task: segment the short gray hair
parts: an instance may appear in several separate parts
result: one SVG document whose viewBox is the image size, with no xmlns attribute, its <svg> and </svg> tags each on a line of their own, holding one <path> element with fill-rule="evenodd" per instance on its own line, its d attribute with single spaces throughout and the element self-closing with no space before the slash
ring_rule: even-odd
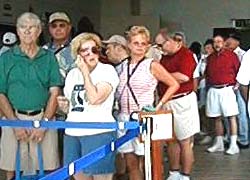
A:
<svg viewBox="0 0 250 180">
<path fill-rule="evenodd" d="M 26 12 L 22 14 L 17 18 L 17 20 L 16 27 L 19 28 L 21 26 L 28 20 L 32 21 L 34 24 L 36 26 L 41 29 L 42 27 L 42 23 L 39 17 L 35 14 L 31 12 Z"/>
<path fill-rule="evenodd" d="M 186 44 L 186 37 L 184 32 L 180 31 L 177 31 L 173 33 L 173 35 L 174 37 L 179 36 L 182 38 L 182 42 L 185 44 Z"/>
</svg>

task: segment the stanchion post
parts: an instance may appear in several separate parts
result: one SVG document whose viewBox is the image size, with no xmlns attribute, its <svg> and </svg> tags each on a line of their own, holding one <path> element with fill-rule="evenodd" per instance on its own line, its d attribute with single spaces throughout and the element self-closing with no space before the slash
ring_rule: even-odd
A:
<svg viewBox="0 0 250 180">
<path fill-rule="evenodd" d="M 153 180 L 163 180 L 163 158 L 162 154 L 163 156 L 162 147 L 162 140 L 153 140 L 155 141 L 151 141 L 151 145 L 152 149 L 151 150 L 152 164 Z"/>
<path fill-rule="evenodd" d="M 146 123 L 146 135 L 144 144 L 145 150 L 145 180 L 152 180 L 152 176 L 151 161 L 151 127 L 152 117 L 145 117 Z"/>
</svg>

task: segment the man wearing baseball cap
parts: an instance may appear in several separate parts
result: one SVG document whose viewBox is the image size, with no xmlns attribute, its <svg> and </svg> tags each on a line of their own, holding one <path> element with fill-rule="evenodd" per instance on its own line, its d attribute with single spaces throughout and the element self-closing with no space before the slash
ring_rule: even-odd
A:
<svg viewBox="0 0 250 180">
<path fill-rule="evenodd" d="M 117 71 L 118 70 L 117 68 L 120 63 L 129 56 L 128 53 L 127 45 L 127 41 L 123 36 L 119 35 L 112 35 L 108 40 L 102 41 L 106 46 L 106 54 L 108 58 L 109 62 L 116 66 Z"/>
<path fill-rule="evenodd" d="M 68 15 L 64 12 L 54 12 L 54 13 L 50 15 L 48 23 L 49 32 L 51 36 L 51 41 L 44 46 L 44 48 L 49 50 L 53 52 L 55 55 L 57 59 L 63 83 L 65 79 L 67 74 L 73 67 L 74 61 L 71 52 L 71 44 L 70 46 L 71 38 L 71 27 L 72 29 L 71 21 Z M 59 130 L 58 135 L 59 147 L 62 147 L 63 141 L 63 131 Z M 56 114 L 56 119 L 62 119 L 62 120 L 66 118 L 64 113 L 57 111 Z M 59 149 L 60 153 L 60 159 L 62 159 L 62 150 L 61 148 Z"/>
<path fill-rule="evenodd" d="M 102 41 L 105 46 L 106 44 L 106 54 L 110 63 L 113 64 L 118 74 L 120 74 L 122 70 L 122 64 L 123 60 L 127 59 L 129 55 L 128 49 L 127 46 L 127 41 L 123 36 L 119 35 L 113 35 L 107 40 Z M 125 160 L 119 152 L 116 157 L 116 172 L 114 175 L 115 179 L 121 179 L 125 176 L 126 168 L 126 164 Z M 119 108 L 117 100 L 116 100 L 114 104 L 113 113 L 114 117 L 117 118 L 119 110 Z"/>
<path fill-rule="evenodd" d="M 73 67 L 73 59 L 71 55 L 70 40 L 71 42 L 71 30 L 72 28 L 71 21 L 68 15 L 64 12 L 54 12 L 54 13 L 50 15 L 48 23 L 49 32 L 51 36 L 51 42 L 48 43 L 43 47 L 52 51 L 56 56 L 59 64 L 60 70 L 60 72 L 63 78 L 65 78 L 70 69 Z"/>
</svg>

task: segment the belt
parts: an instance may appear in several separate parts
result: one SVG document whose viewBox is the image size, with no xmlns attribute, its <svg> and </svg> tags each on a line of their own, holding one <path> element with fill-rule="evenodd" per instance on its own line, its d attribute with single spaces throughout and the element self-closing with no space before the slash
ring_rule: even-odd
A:
<svg viewBox="0 0 250 180">
<path fill-rule="evenodd" d="M 211 85 L 212 89 L 213 88 L 219 89 L 231 86 L 234 86 L 236 84 L 223 84 L 219 85 Z"/>
<path fill-rule="evenodd" d="M 194 91 L 190 91 L 186 92 L 174 95 L 173 97 L 172 95 L 172 100 L 180 98 L 188 95 L 192 93 Z"/>
<path fill-rule="evenodd" d="M 30 116 L 34 116 L 41 113 L 42 111 L 43 113 L 43 109 L 32 111 L 27 111 L 17 110 L 16 108 L 16 111 L 17 113 L 26 115 Z"/>
</svg>

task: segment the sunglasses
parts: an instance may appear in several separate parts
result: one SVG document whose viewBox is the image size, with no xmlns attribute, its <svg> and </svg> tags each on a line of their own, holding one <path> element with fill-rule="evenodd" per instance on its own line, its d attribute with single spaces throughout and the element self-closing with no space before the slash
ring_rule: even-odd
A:
<svg viewBox="0 0 250 180">
<path fill-rule="evenodd" d="M 173 40 L 178 42 L 182 42 L 184 40 L 182 38 L 178 37 L 174 37 Z"/>
<path fill-rule="evenodd" d="M 165 40 L 162 44 L 154 43 L 152 46 L 152 47 L 162 49 L 164 44 L 165 44 L 166 41 Z"/>
<path fill-rule="evenodd" d="M 146 42 L 141 42 L 135 41 L 137 42 L 132 42 L 133 45 L 138 46 L 143 46 L 144 47 L 148 45 L 148 43 Z"/>
<path fill-rule="evenodd" d="M 60 28 L 64 28 L 68 25 L 65 23 L 53 23 L 49 25 L 51 26 L 50 27 L 54 29 L 58 27 Z"/>
<path fill-rule="evenodd" d="M 95 54 L 99 54 L 100 52 L 100 48 L 96 46 L 94 46 L 90 48 L 79 48 L 78 50 L 78 54 L 87 54 L 87 51 L 88 53 L 90 49 L 91 51 L 91 52 Z"/>
</svg>

